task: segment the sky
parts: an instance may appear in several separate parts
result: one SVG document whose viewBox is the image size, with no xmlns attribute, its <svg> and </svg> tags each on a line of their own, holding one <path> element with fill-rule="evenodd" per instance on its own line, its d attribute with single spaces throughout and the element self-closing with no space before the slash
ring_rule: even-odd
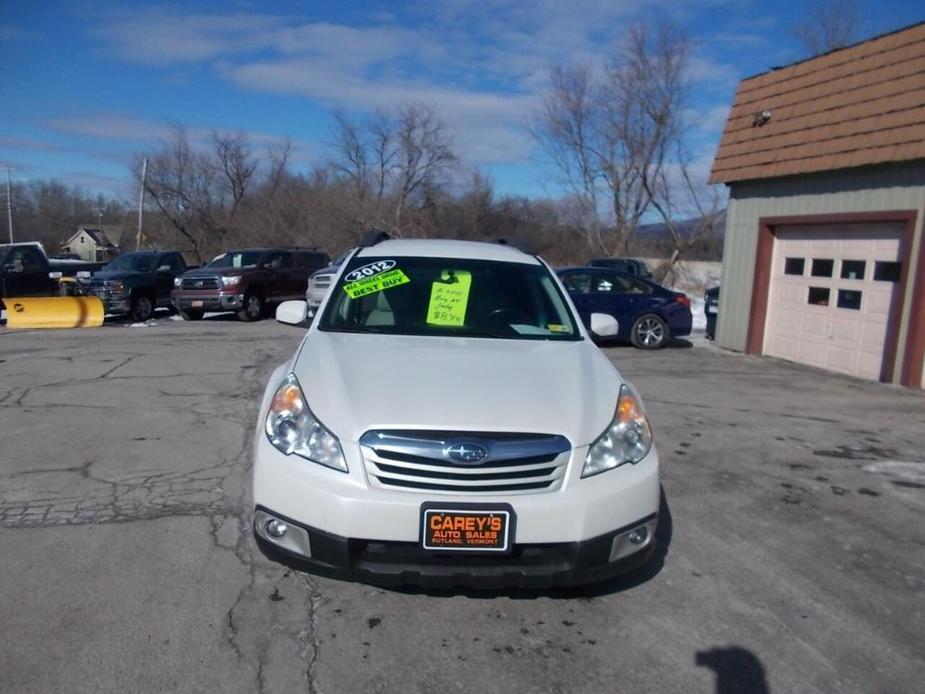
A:
<svg viewBox="0 0 925 694">
<path fill-rule="evenodd" d="M 14 181 L 50 179 L 130 199 L 137 188 L 128 169 L 135 153 L 153 150 L 176 123 L 183 124 L 194 141 L 204 141 L 211 129 L 245 132 L 258 151 L 288 138 L 294 143 L 293 167 L 304 171 L 329 159 L 333 109 L 356 115 L 413 101 L 431 103 L 450 127 L 464 169 L 478 169 L 490 178 L 498 195 L 556 196 L 557 179 L 523 126 L 536 110 L 552 66 L 588 62 L 600 66 L 633 22 L 668 20 L 683 29 L 693 41 L 688 122 L 699 173 L 708 172 L 738 80 L 805 57 L 790 31 L 806 10 L 807 0 L 421 0 L 399 3 L 359 0 L 332 2 L 186 2 L 169 4 L 0 0 L 0 41 L 5 69 L 0 102 L 0 166 L 12 166 Z M 923 0 L 858 1 L 865 38 L 925 20 Z"/>
</svg>

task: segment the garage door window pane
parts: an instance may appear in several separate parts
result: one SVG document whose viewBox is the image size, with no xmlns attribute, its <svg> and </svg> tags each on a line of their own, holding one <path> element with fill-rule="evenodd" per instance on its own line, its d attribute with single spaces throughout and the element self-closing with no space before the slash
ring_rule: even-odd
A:
<svg viewBox="0 0 925 694">
<path fill-rule="evenodd" d="M 898 282 L 900 277 L 901 263 L 898 262 L 876 261 L 874 271 L 874 281 Z"/>
<path fill-rule="evenodd" d="M 808 303 L 812 305 L 829 306 L 830 289 L 823 287 L 809 287 Z"/>
<path fill-rule="evenodd" d="M 788 258 L 785 259 L 785 264 L 784 273 L 788 275 L 796 275 L 801 276 L 804 274 L 805 260 L 804 258 Z"/>
<path fill-rule="evenodd" d="M 864 278 L 866 267 L 866 262 L 862 260 L 843 260 L 841 268 L 841 279 L 859 280 L 863 280 Z"/>
<path fill-rule="evenodd" d="M 830 259 L 813 259 L 811 275 L 817 277 L 832 277 L 834 268 L 834 260 Z"/>
<path fill-rule="evenodd" d="M 837 304 L 838 308 L 855 310 L 859 310 L 861 306 L 862 291 L 838 289 L 838 293 Z"/>
</svg>

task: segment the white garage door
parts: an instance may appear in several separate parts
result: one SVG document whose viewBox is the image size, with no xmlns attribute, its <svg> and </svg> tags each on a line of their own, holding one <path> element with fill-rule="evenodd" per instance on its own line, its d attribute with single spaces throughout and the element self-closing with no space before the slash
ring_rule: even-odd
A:
<svg viewBox="0 0 925 694">
<path fill-rule="evenodd" d="M 899 260 L 903 226 L 895 224 L 861 224 L 779 227 L 775 234 L 764 348 L 766 354 L 864 378 L 879 379 L 883 367 L 886 338 L 896 300 L 901 266 Z"/>
</svg>

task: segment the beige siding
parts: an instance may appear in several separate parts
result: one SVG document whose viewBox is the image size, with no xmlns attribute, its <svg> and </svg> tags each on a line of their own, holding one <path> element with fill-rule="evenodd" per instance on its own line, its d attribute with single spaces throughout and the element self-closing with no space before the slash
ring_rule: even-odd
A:
<svg viewBox="0 0 925 694">
<path fill-rule="evenodd" d="M 923 235 L 923 218 L 925 214 L 925 160 L 908 164 L 884 166 L 772 180 L 736 183 L 731 185 L 725 236 L 722 282 L 717 342 L 720 346 L 739 351 L 745 350 L 753 283 L 759 218 L 767 217 L 917 209 L 918 217 L 911 257 L 917 258 Z M 912 266 L 909 273 L 896 364 L 901 366 L 911 304 L 911 289 L 917 268 Z"/>
</svg>

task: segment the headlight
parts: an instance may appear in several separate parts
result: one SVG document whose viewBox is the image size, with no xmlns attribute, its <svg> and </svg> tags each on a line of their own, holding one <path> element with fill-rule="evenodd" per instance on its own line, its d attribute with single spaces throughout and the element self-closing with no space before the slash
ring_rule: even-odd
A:
<svg viewBox="0 0 925 694">
<path fill-rule="evenodd" d="M 623 384 L 621 388 L 615 415 L 609 426 L 590 446 L 581 475 L 587 477 L 615 468 L 626 463 L 635 464 L 644 458 L 651 449 L 653 438 L 650 426 L 642 403 L 634 388 L 628 384 Z"/>
<path fill-rule="evenodd" d="M 113 294 L 119 294 L 123 293 L 125 289 L 123 281 L 109 281 L 105 283 L 105 287 Z"/>
<path fill-rule="evenodd" d="M 180 277 L 179 276 L 174 278 L 173 283 L 174 287 L 178 287 L 177 288 L 181 287 L 182 282 Z"/>
<path fill-rule="evenodd" d="M 349 471 L 339 441 L 321 422 L 316 419 L 308 407 L 297 379 L 294 374 L 290 374 L 278 388 L 271 402 L 266 421 L 265 429 L 269 440 L 276 448 L 287 455 L 295 454 L 312 461 L 343 472 Z"/>
<path fill-rule="evenodd" d="M 237 285 L 240 281 L 241 277 L 237 275 L 233 276 L 222 276 L 221 280 L 224 287 L 232 287 Z"/>
</svg>

